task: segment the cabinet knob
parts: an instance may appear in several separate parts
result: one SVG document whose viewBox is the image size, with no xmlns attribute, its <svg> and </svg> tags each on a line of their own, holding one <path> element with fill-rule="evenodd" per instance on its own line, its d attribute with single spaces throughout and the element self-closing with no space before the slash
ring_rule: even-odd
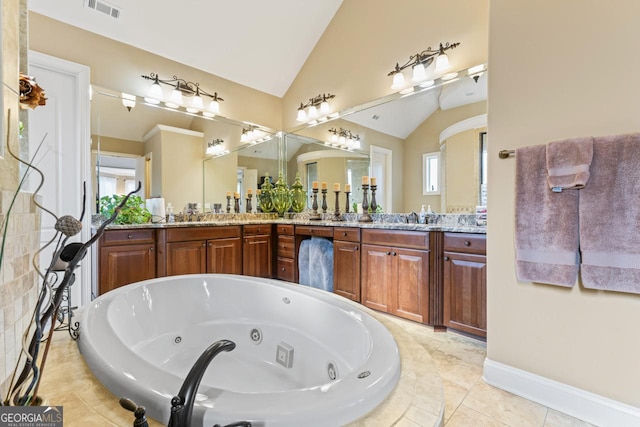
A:
<svg viewBox="0 0 640 427">
<path fill-rule="evenodd" d="M 202 243 L 202 247 L 205 247 L 206 245 L 206 243 Z"/>
<path fill-rule="evenodd" d="M 470 246 L 471 244 L 471 242 L 469 241 L 465 241 L 464 244 L 466 246 Z"/>
<path fill-rule="evenodd" d="M 281 270 L 283 271 L 286 271 L 286 268 L 284 267 L 283 266 Z"/>
<path fill-rule="evenodd" d="M 128 239 L 132 239 L 133 237 L 133 235 L 132 234 L 128 234 L 127 238 L 128 236 Z"/>
<path fill-rule="evenodd" d="M 392 252 L 392 256 L 396 256 L 398 254 L 396 252 Z"/>
<path fill-rule="evenodd" d="M 153 252 L 154 250 L 154 249 L 152 246 L 149 250 L 151 251 L 149 252 Z"/>
<path fill-rule="evenodd" d="M 257 230 L 258 235 L 260 233 L 261 231 L 261 230 L 259 227 Z"/>
<path fill-rule="evenodd" d="M 447 256 L 445 256 L 444 259 L 445 261 L 449 261 L 451 259 Z"/>
<path fill-rule="evenodd" d="M 385 253 L 387 254 L 385 255 L 391 255 L 391 252 L 389 251 Z"/>
<path fill-rule="evenodd" d="M 343 236 L 347 236 L 347 232 L 343 232 L 342 234 Z"/>
<path fill-rule="evenodd" d="M 358 245 L 357 247 L 356 245 L 355 250 L 358 251 L 359 249 Z"/>
<path fill-rule="evenodd" d="M 210 242 L 209 241 L 208 246 L 212 247 L 210 246 L 213 246 L 212 242 Z"/>
</svg>

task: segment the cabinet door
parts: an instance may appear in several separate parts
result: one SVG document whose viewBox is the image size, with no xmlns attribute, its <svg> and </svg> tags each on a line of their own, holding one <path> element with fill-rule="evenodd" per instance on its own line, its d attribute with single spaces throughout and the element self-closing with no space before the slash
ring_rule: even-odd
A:
<svg viewBox="0 0 640 427">
<path fill-rule="evenodd" d="M 395 291 L 396 275 L 394 258 L 391 255 L 392 249 L 388 247 L 361 244 L 362 252 L 361 266 L 362 270 L 361 282 L 362 288 L 361 301 L 363 305 L 373 309 L 385 312 L 390 312 L 391 298 L 390 293 L 392 289 Z"/>
<path fill-rule="evenodd" d="M 155 277 L 155 268 L 156 264 L 155 255 L 154 244 L 143 244 L 139 245 L 106 246 L 100 249 L 99 265 L 99 293 L 100 295 L 118 287 L 139 281 L 150 279 Z"/>
<path fill-rule="evenodd" d="M 242 243 L 240 238 L 231 238 L 229 239 L 217 239 L 207 241 L 207 273 L 238 274 L 242 274 Z"/>
<path fill-rule="evenodd" d="M 360 302 L 360 243 L 341 241 L 334 241 L 334 275 L 333 279 L 334 289 L 334 293 L 358 302 Z"/>
<path fill-rule="evenodd" d="M 481 336 L 486 337 L 486 256 L 466 254 L 451 252 L 445 252 L 444 265 L 444 324 L 448 327 Z"/>
<path fill-rule="evenodd" d="M 397 273 L 396 277 L 393 303 L 389 313 L 411 320 L 425 324 L 428 320 L 428 305 L 429 261 L 428 251 L 392 248 L 391 258 L 396 262 Z"/>
<path fill-rule="evenodd" d="M 272 259 L 271 236 L 262 235 L 256 236 L 248 236 L 244 238 L 243 249 L 243 274 L 251 276 L 268 278 L 272 277 Z"/>
<path fill-rule="evenodd" d="M 166 248 L 166 262 L 167 276 L 186 274 L 197 274 L 206 273 L 206 241 L 187 241 L 185 242 L 175 242 L 167 243 Z"/>
</svg>

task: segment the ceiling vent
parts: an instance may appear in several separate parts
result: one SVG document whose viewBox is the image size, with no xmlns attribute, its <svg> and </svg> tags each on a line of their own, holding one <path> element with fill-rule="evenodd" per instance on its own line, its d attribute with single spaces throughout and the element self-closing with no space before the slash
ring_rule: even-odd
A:
<svg viewBox="0 0 640 427">
<path fill-rule="evenodd" d="M 112 17 L 116 19 L 120 18 L 121 13 L 121 9 L 107 3 L 103 1 L 97 0 L 86 0 L 85 4 L 88 8 L 96 10 Z"/>
</svg>

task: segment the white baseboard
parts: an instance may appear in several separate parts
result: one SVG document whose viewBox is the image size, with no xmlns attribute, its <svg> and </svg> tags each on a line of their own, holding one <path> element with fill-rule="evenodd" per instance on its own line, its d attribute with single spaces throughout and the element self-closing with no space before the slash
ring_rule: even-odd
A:
<svg viewBox="0 0 640 427">
<path fill-rule="evenodd" d="M 590 423 L 603 427 L 640 427 L 640 408 L 629 405 L 589 392 L 507 365 L 487 359 L 485 359 L 483 376 L 486 383 Z"/>
</svg>

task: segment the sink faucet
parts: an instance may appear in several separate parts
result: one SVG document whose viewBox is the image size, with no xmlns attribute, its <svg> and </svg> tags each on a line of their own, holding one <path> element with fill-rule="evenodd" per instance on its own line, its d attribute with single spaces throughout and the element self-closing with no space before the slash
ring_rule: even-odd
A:
<svg viewBox="0 0 640 427">
<path fill-rule="evenodd" d="M 178 395 L 174 396 L 171 401 L 172 407 L 168 427 L 189 427 L 191 424 L 191 419 L 196 393 L 202 378 L 208 366 L 215 356 L 224 351 L 232 351 L 237 346 L 234 342 L 227 340 L 219 340 L 210 346 L 202 353 L 189 372 L 183 383 Z"/>
</svg>

